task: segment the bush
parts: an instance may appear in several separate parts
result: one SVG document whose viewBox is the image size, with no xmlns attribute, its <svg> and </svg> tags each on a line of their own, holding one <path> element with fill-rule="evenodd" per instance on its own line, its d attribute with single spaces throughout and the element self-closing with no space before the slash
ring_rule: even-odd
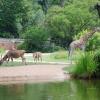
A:
<svg viewBox="0 0 100 100">
<path fill-rule="evenodd" d="M 100 48 L 100 33 L 96 32 L 89 40 L 87 44 L 87 47 L 86 47 L 88 51 L 91 50 L 95 50 Z"/>
<path fill-rule="evenodd" d="M 89 78 L 93 75 L 96 70 L 96 66 L 97 67 L 95 62 L 93 58 L 94 58 L 94 54 L 92 52 L 88 52 L 86 53 L 81 55 L 79 59 L 77 60 L 75 65 L 73 67 L 71 71 L 73 77 L 74 76 L 80 78 Z"/>
<path fill-rule="evenodd" d="M 38 51 L 43 51 L 44 47 L 44 45 L 47 39 L 48 39 L 48 35 L 45 29 L 41 27 L 42 28 L 38 27 L 31 27 L 29 28 L 24 32 L 23 37 L 25 40 L 23 44 L 26 46 L 22 46 L 21 44 L 21 47 L 24 47 L 27 52 Z"/>
<path fill-rule="evenodd" d="M 10 32 L 0 32 L 0 37 L 6 38 L 10 38 L 13 37 Z"/>
<path fill-rule="evenodd" d="M 99 49 L 95 52 L 94 57 L 94 59 L 96 63 L 97 67 L 95 74 L 95 75 L 100 77 L 100 49 Z"/>
<path fill-rule="evenodd" d="M 17 45 L 17 49 L 21 49 L 26 50 L 26 46 L 25 43 L 21 43 Z"/>
</svg>

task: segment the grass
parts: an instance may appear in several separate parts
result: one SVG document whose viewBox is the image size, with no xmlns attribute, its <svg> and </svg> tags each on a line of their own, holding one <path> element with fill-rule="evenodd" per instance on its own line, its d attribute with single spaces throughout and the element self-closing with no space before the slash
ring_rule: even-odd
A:
<svg viewBox="0 0 100 100">
<path fill-rule="evenodd" d="M 48 61 L 57 62 L 67 62 L 67 52 L 65 51 L 60 51 L 52 53 L 51 53 L 49 57 Z"/>
<path fill-rule="evenodd" d="M 90 78 L 96 70 L 96 64 L 94 60 L 93 61 L 94 54 L 91 52 L 86 52 L 85 54 L 81 54 L 81 56 L 79 56 L 79 58 L 75 61 L 75 65 L 73 65 L 69 68 L 65 69 L 66 70 L 74 76 L 77 77 L 86 78 Z"/>
</svg>

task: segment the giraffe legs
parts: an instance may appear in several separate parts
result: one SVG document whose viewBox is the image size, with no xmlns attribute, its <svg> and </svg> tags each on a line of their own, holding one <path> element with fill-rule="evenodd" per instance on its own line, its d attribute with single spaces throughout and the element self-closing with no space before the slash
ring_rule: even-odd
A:
<svg viewBox="0 0 100 100">
<path fill-rule="evenodd" d="M 72 57 L 75 50 L 77 48 L 75 47 L 70 47 L 69 53 L 69 57 L 68 58 L 71 62 L 72 65 Z M 77 47 L 78 48 L 80 48 L 84 53 L 85 51 L 85 45 L 81 45 L 83 46 Z"/>
<path fill-rule="evenodd" d="M 72 65 L 72 56 L 75 48 L 71 47 L 70 48 L 69 53 L 69 57 L 68 58 L 71 62 Z"/>
</svg>

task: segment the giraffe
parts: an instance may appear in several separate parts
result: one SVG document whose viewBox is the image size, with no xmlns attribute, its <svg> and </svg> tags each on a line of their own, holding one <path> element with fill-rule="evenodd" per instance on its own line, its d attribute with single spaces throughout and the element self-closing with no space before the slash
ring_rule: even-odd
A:
<svg viewBox="0 0 100 100">
<path fill-rule="evenodd" d="M 34 52 L 33 55 L 34 61 L 36 61 L 36 62 L 40 60 L 42 61 L 42 53 L 40 52 Z"/>
<path fill-rule="evenodd" d="M 83 51 L 85 51 L 85 47 L 87 42 L 89 39 L 89 37 L 90 39 L 95 32 L 100 32 L 100 27 L 96 27 L 92 29 L 91 28 L 90 32 L 89 32 L 82 36 L 77 40 L 71 42 L 69 46 L 69 57 L 72 57 L 72 55 L 75 49 L 78 48 L 82 50 Z"/>
</svg>

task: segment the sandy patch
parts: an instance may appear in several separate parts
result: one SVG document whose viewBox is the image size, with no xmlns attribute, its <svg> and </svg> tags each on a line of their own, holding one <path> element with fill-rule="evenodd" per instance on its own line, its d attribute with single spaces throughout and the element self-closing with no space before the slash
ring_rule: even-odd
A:
<svg viewBox="0 0 100 100">
<path fill-rule="evenodd" d="M 33 65 L 20 66 L 16 67 L 0 67 L 0 84 L 7 84 L 22 83 L 28 83 L 33 82 L 31 83 L 35 82 L 33 83 L 44 82 L 49 82 L 60 81 L 64 81 L 66 79 L 66 75 L 64 73 L 63 68 L 69 65 L 63 64 L 60 65 L 60 64 L 55 65 L 57 64 L 52 65 L 54 64 L 35 64 Z M 69 78 L 68 76 L 67 78 Z"/>
</svg>

